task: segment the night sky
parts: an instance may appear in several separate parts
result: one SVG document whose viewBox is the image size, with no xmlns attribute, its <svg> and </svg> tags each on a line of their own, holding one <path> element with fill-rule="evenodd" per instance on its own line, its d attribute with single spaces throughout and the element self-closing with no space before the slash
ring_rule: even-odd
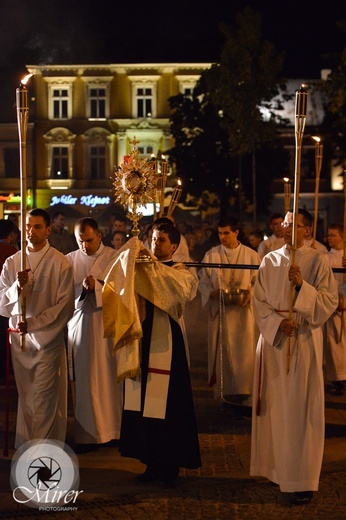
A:
<svg viewBox="0 0 346 520">
<path fill-rule="evenodd" d="M 3 102 L 11 95 L 26 71 L 25 64 L 91 63 L 162 62 L 209 62 L 218 61 L 223 38 L 219 25 L 221 21 L 234 27 L 236 14 L 248 4 L 255 11 L 262 14 L 262 33 L 264 38 L 272 42 L 278 51 L 283 51 L 286 55 L 283 72 L 284 77 L 308 79 L 318 78 L 321 69 L 333 66 L 332 55 L 345 47 L 345 33 L 336 27 L 337 20 L 346 20 L 346 0 L 325 0 L 321 2 L 274 0 L 215 0 L 204 2 L 193 0 L 157 1 L 133 1 L 57 0 L 0 0 L 0 77 Z"/>
</svg>

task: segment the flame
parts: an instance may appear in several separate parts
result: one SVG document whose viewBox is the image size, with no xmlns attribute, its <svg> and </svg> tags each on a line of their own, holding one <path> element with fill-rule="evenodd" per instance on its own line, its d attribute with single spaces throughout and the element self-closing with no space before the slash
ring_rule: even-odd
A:
<svg viewBox="0 0 346 520">
<path fill-rule="evenodd" d="M 178 186 L 182 186 L 182 182 L 181 179 L 177 179 L 177 184 Z"/>
<path fill-rule="evenodd" d="M 29 74 L 25 76 L 21 82 L 22 85 L 26 85 L 28 80 L 29 80 L 32 75 L 33 77 L 33 74 Z"/>
<path fill-rule="evenodd" d="M 284 177 L 283 179 L 285 183 L 288 183 L 289 182 L 289 178 L 288 177 Z"/>
<path fill-rule="evenodd" d="M 320 143 L 321 139 L 320 137 L 316 136 L 312 136 L 312 139 L 316 141 L 316 143 Z"/>
</svg>

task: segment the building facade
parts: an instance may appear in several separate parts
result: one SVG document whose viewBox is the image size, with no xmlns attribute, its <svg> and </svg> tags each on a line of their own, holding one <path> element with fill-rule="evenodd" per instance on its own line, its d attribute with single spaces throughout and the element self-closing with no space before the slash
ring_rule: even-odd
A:
<svg viewBox="0 0 346 520">
<path fill-rule="evenodd" d="M 137 148 L 143 156 L 164 154 L 173 144 L 169 129 L 170 112 L 168 98 L 179 93 L 191 94 L 201 72 L 211 64 L 136 64 L 27 66 L 28 72 L 34 76 L 27 83 L 30 98 L 29 111 L 30 128 L 27 147 L 30 152 L 27 157 L 28 170 L 27 185 L 32 194 L 32 204 L 37 207 L 50 208 L 58 205 L 73 206 L 75 215 L 100 217 L 106 208 L 114 202 L 112 195 L 112 182 L 114 167 L 120 165 L 124 157 L 130 153 L 133 137 L 138 141 Z M 0 175 L 6 182 L 2 186 L 5 195 L 12 192 L 17 198 L 19 190 L 18 172 L 19 164 L 17 127 L 14 123 L 11 128 L 12 139 L 7 132 L 2 151 L 0 147 Z M 10 209 L 2 207 L 2 213 L 8 213 Z"/>
<path fill-rule="evenodd" d="M 165 64 L 52 65 L 27 65 L 27 71 L 33 75 L 27 84 L 29 95 L 29 120 L 27 140 L 27 171 L 28 205 L 50 209 L 63 208 L 70 217 L 91 216 L 104 223 L 104 216 L 114 202 L 112 189 L 114 168 L 122 163 L 124 157 L 129 154 L 134 136 L 138 142 L 137 147 L 143 156 L 157 156 L 172 148 L 173 142 L 169 127 L 170 112 L 168 99 L 179 93 L 190 94 L 203 71 L 210 67 L 211 63 L 169 63 Z M 0 128 L 0 217 L 7 213 L 19 211 L 19 162 L 18 129 L 16 124 L 2 124 Z M 309 97 L 302 167 L 301 205 L 310 211 L 314 210 L 314 145 L 310 138 L 322 122 L 323 112 L 321 100 L 312 93 Z M 342 209 L 342 184 L 333 188 L 333 179 L 340 180 L 343 172 L 328 165 L 331 174 L 321 180 L 319 215 L 324 222 L 336 220 Z M 293 185 L 295 144 L 294 135 L 294 100 L 284 103 L 284 110 L 280 115 L 289 121 L 289 125 L 281 130 L 281 138 L 290 153 L 289 169 Z M 283 211 L 283 172 L 278 172 L 278 178 L 273 184 L 273 196 L 272 211 Z M 297 79 L 288 81 L 287 92 L 293 94 L 303 81 Z"/>
</svg>

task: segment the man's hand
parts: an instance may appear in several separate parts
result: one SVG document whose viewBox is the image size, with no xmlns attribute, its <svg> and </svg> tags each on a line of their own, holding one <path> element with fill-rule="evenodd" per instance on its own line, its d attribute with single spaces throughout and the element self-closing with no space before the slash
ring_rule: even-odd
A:
<svg viewBox="0 0 346 520">
<path fill-rule="evenodd" d="M 93 276 L 91 275 L 89 275 L 84 279 L 82 284 L 84 289 L 88 292 L 92 292 L 94 290 L 95 286 L 95 280 Z"/>
<path fill-rule="evenodd" d="M 301 275 L 301 271 L 299 266 L 295 264 L 293 264 L 290 266 L 289 273 L 289 280 L 294 283 L 295 286 L 299 287 L 303 284 L 303 280 Z"/>
<path fill-rule="evenodd" d="M 298 327 L 296 323 L 287 319 L 283 319 L 281 322 L 279 327 L 287 336 L 292 337 L 294 336 L 294 334 Z"/>
<path fill-rule="evenodd" d="M 29 274 L 30 270 L 30 269 L 25 269 L 27 270 L 17 272 L 16 276 L 17 280 L 17 284 L 20 291 L 28 282 L 29 278 L 28 272 Z"/>
<path fill-rule="evenodd" d="M 23 321 L 19 321 L 17 325 L 17 329 L 20 331 L 20 335 L 22 336 L 27 333 L 27 321 L 25 320 L 21 320 Z"/>
</svg>

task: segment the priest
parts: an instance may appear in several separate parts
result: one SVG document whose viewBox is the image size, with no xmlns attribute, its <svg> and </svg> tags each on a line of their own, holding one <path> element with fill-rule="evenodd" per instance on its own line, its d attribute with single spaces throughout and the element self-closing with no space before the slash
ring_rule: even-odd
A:
<svg viewBox="0 0 346 520">
<path fill-rule="evenodd" d="M 182 332 L 179 323 L 184 307 L 193 290 L 196 279 L 182 264 L 172 264 L 172 256 L 179 244 L 180 232 L 170 224 L 162 224 L 154 229 L 152 243 L 152 253 L 144 249 L 142 243 L 134 237 L 125 244 L 124 249 L 106 276 L 103 294 L 105 333 L 113 337 L 118 363 L 118 379 L 125 379 L 125 398 L 119 450 L 122 456 L 136 458 L 146 465 L 144 473 L 136 478 L 142 482 L 161 481 L 168 485 L 178 477 L 180 467 L 197 469 L 201 464 L 197 431 L 189 372 Z"/>
</svg>

